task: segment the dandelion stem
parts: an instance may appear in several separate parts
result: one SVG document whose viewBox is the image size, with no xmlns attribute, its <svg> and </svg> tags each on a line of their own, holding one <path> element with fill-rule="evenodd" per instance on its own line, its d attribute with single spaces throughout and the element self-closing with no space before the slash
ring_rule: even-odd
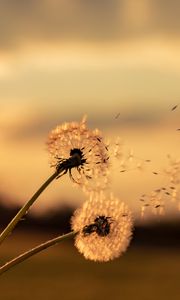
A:
<svg viewBox="0 0 180 300">
<path fill-rule="evenodd" d="M 0 244 L 4 241 L 6 237 L 10 234 L 16 225 L 26 213 L 30 207 L 40 195 L 53 180 L 59 175 L 60 171 L 56 171 L 54 174 L 49 177 L 35 193 L 30 200 L 27 201 L 18 212 L 16 215 L 10 222 L 4 230 L 0 235 Z"/>
<path fill-rule="evenodd" d="M 1 267 L 0 268 L 0 275 L 7 271 L 13 267 L 17 265 L 34 255 L 48 248 L 61 242 L 62 241 L 75 236 L 76 232 L 74 231 L 72 231 L 68 233 L 57 237 L 52 239 L 33 248 L 22 254 L 17 257 L 6 263 Z"/>
</svg>

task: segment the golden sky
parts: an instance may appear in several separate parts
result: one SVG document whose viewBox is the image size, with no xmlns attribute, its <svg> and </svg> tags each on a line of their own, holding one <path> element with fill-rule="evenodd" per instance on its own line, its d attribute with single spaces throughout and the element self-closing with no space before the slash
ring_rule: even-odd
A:
<svg viewBox="0 0 180 300">
<path fill-rule="evenodd" d="M 138 151 L 141 156 L 151 155 L 155 157 L 153 141 L 153 134 L 159 142 L 157 161 L 161 163 L 161 157 L 170 152 L 177 156 L 177 149 L 178 137 L 175 129 L 180 126 L 178 122 L 179 116 L 178 111 L 172 116 L 170 112 L 171 107 L 180 101 L 179 85 L 180 79 L 180 5 L 179 1 L 157 0 L 93 0 L 89 1 L 79 0 L 56 0 L 28 1 L 14 0 L 8 1 L 2 0 L 0 4 L 0 110 L 1 172 L 0 176 L 3 190 L 23 202 L 26 197 L 48 176 L 50 171 L 47 162 L 44 143 L 48 132 L 56 125 L 64 121 L 78 120 L 87 112 L 90 127 L 98 127 L 111 135 L 122 135 L 128 145 Z M 62 187 L 62 197 L 70 198 L 70 191 L 67 196 L 68 181 Z M 146 133 L 148 127 L 151 131 L 148 149 Z M 118 121 L 114 119 L 117 113 L 121 113 Z M 39 176 L 35 183 L 33 182 L 34 174 Z M 56 192 L 52 192 L 54 197 L 58 197 Z M 128 198 L 125 191 L 121 194 Z M 73 196 L 82 198 L 79 194 Z"/>
</svg>

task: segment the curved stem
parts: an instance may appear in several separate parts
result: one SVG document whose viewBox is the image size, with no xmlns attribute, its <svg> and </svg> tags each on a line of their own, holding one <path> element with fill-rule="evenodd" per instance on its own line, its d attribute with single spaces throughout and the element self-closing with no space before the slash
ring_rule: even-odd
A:
<svg viewBox="0 0 180 300">
<path fill-rule="evenodd" d="M 28 251 L 20 255 L 12 260 L 8 262 L 0 268 L 0 275 L 27 259 L 41 251 L 42 251 L 50 247 L 59 243 L 64 240 L 75 236 L 76 232 L 72 231 L 73 232 L 70 232 L 61 236 L 59 236 L 48 241 L 35 247 L 36 248 L 31 249 Z"/>
<path fill-rule="evenodd" d="M 31 199 L 26 202 L 16 215 L 10 222 L 4 230 L 0 235 L 0 244 L 4 241 L 6 237 L 10 234 L 16 225 L 26 213 L 30 207 L 35 201 L 39 196 L 53 180 L 59 175 L 60 171 L 56 171 L 53 175 L 50 176 L 36 192 L 32 197 Z"/>
</svg>

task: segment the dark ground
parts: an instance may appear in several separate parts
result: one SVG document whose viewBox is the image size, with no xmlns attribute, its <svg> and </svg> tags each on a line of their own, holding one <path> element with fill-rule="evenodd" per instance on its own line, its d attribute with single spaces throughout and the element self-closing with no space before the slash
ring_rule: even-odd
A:
<svg viewBox="0 0 180 300">
<path fill-rule="evenodd" d="M 76 300 L 97 300 L 120 299 L 127 300 L 131 299 L 136 300 L 167 300 L 171 299 L 175 300 L 179 300 L 180 290 L 180 220 L 171 220 L 167 222 L 155 222 L 144 225 L 136 224 L 132 241 L 130 246 L 126 253 L 121 257 L 111 262 L 105 263 L 97 263 L 85 260 L 83 256 L 79 254 L 73 244 L 73 241 L 66 241 L 52 248 L 40 253 L 5 273 L 0 278 L 0 289 L 1 299 L 6 300 L 14 300 L 19 299 L 28 300 L 32 299 L 55 300 L 61 299 L 66 300 L 72 299 Z M 1 264 L 23 252 L 37 245 L 62 233 L 69 231 L 69 221 L 72 214 L 72 208 L 64 207 L 56 210 L 56 213 L 46 216 L 36 217 L 32 215 L 28 215 L 25 219 L 21 221 L 13 233 L 1 246 Z M 1 204 L 0 211 L 1 226 L 3 229 L 15 214 L 18 208 L 8 208 Z"/>
</svg>

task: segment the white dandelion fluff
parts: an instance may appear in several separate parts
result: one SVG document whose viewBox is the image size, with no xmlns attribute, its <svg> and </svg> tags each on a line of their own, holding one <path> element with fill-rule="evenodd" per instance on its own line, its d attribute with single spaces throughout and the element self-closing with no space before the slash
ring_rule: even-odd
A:
<svg viewBox="0 0 180 300">
<path fill-rule="evenodd" d="M 124 252 L 125 252 L 130 242 L 132 234 L 132 229 L 133 225 L 131 212 L 125 204 L 118 199 L 111 195 L 107 198 L 104 193 L 101 193 L 95 197 L 90 197 L 90 199 L 84 203 L 82 207 L 76 210 L 72 219 L 72 229 L 77 232 L 78 232 L 75 238 L 75 245 L 79 251 L 79 252 L 83 254 L 86 259 L 102 262 L 108 261 L 118 257 Z"/>
<path fill-rule="evenodd" d="M 84 117 L 81 122 L 73 122 L 65 123 L 61 125 L 56 127 L 49 135 L 47 143 L 51 161 L 50 162 L 51 166 L 55 168 L 59 173 L 59 177 L 68 172 L 69 172 L 70 177 L 75 183 L 80 184 L 87 186 L 89 181 L 95 178 L 95 182 L 98 177 L 105 178 L 107 177 L 108 173 L 109 158 L 107 146 L 104 144 L 102 136 L 98 129 L 93 130 L 89 130 L 86 125 L 86 118 Z"/>
<path fill-rule="evenodd" d="M 180 159 L 176 159 L 171 157 L 172 156 L 168 154 L 167 156 L 168 160 L 168 166 L 164 168 L 158 172 L 153 172 L 154 175 L 161 175 L 161 185 L 160 185 L 150 192 L 151 193 L 141 195 L 139 200 L 141 201 L 141 216 L 143 217 L 148 213 L 152 213 L 156 215 L 164 215 L 172 201 L 174 203 L 178 202 L 179 197 L 180 174 Z M 177 204 L 177 208 L 179 209 L 178 203 Z"/>
</svg>

